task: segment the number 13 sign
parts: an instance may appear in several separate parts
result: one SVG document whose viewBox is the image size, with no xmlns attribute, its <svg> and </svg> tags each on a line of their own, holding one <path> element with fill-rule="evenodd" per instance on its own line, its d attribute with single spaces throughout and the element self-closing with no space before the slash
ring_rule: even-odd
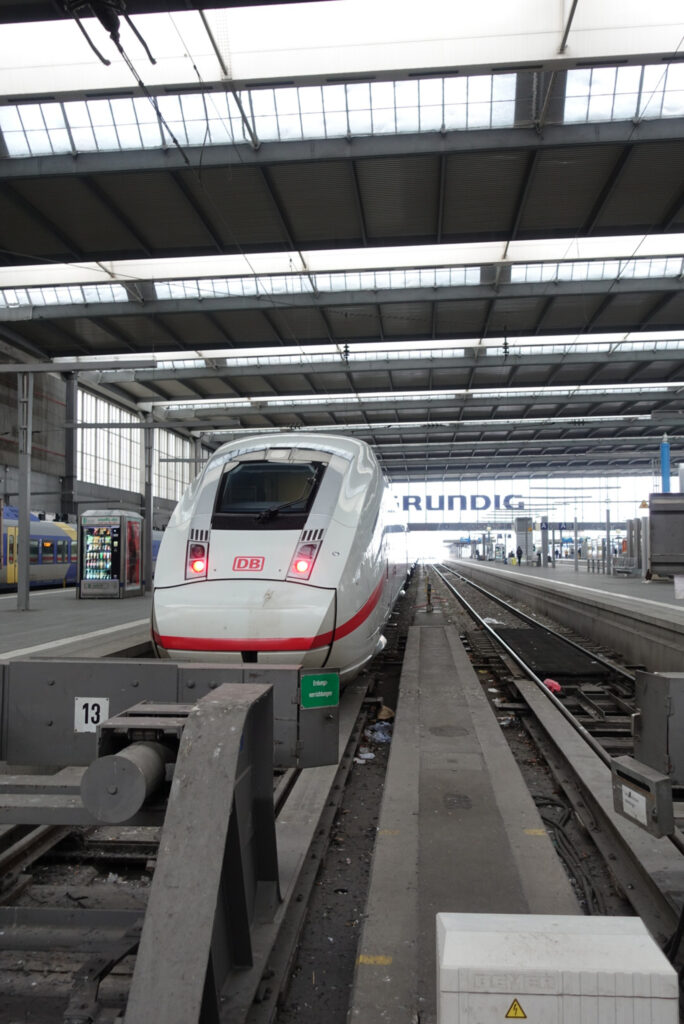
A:
<svg viewBox="0 0 684 1024">
<path fill-rule="evenodd" d="M 78 733 L 87 732 L 96 733 L 98 725 L 105 721 L 109 718 L 109 698 L 80 698 L 76 697 L 75 701 L 74 714 L 74 731 Z"/>
</svg>

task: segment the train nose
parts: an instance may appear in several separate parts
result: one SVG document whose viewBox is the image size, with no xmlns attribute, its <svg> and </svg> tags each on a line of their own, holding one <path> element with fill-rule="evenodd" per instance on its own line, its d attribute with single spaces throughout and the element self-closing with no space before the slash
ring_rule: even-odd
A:
<svg viewBox="0 0 684 1024">
<path fill-rule="evenodd" d="M 215 656 L 217 660 L 299 663 L 316 668 L 323 664 L 332 642 L 335 624 L 335 591 L 292 583 L 246 579 L 233 581 L 227 587 L 225 581 L 207 581 L 154 591 L 155 643 L 163 652 L 174 658 L 186 656 L 199 657 Z"/>
</svg>

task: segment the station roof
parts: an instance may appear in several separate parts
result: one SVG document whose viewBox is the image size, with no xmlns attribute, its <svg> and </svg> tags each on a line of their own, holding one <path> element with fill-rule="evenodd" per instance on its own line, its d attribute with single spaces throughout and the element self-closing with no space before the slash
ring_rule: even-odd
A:
<svg viewBox="0 0 684 1024">
<path fill-rule="evenodd" d="M 278 5 L 131 3 L 115 40 L 91 17 L 38 22 L 50 4 L 0 2 L 0 20 L 26 19 L 3 30 L 0 51 L 0 347 L 7 364 L 79 372 L 80 382 L 175 429 L 201 435 L 211 445 L 246 432 L 296 428 L 348 432 L 371 442 L 392 480 L 652 473 L 663 432 L 670 436 L 673 459 L 684 461 L 682 388 L 684 384 L 684 22 L 680 4 L 580 0 L 574 5 L 537 0 L 487 4 L 487 17 L 454 4 L 344 0 Z"/>
</svg>

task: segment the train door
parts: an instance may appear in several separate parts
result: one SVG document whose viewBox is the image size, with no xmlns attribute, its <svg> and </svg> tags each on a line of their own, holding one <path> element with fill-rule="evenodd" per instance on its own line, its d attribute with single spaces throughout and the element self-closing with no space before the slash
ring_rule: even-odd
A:
<svg viewBox="0 0 684 1024">
<path fill-rule="evenodd" d="M 17 555 L 18 533 L 18 527 L 7 525 L 6 530 L 7 545 L 6 554 L 7 584 L 17 584 Z"/>
</svg>

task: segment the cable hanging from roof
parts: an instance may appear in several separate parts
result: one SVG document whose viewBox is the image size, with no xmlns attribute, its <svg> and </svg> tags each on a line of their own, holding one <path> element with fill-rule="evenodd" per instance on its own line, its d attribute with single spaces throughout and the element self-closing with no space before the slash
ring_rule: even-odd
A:
<svg viewBox="0 0 684 1024">
<path fill-rule="evenodd" d="M 125 0 L 62 0 L 65 11 L 73 17 L 88 43 L 93 51 L 105 66 L 110 66 L 111 62 L 101 54 L 89 36 L 79 17 L 79 11 L 86 9 L 101 23 L 123 56 L 127 59 L 120 42 L 120 17 L 123 17 L 138 39 L 152 64 L 157 64 L 144 39 L 128 15 Z"/>
</svg>

